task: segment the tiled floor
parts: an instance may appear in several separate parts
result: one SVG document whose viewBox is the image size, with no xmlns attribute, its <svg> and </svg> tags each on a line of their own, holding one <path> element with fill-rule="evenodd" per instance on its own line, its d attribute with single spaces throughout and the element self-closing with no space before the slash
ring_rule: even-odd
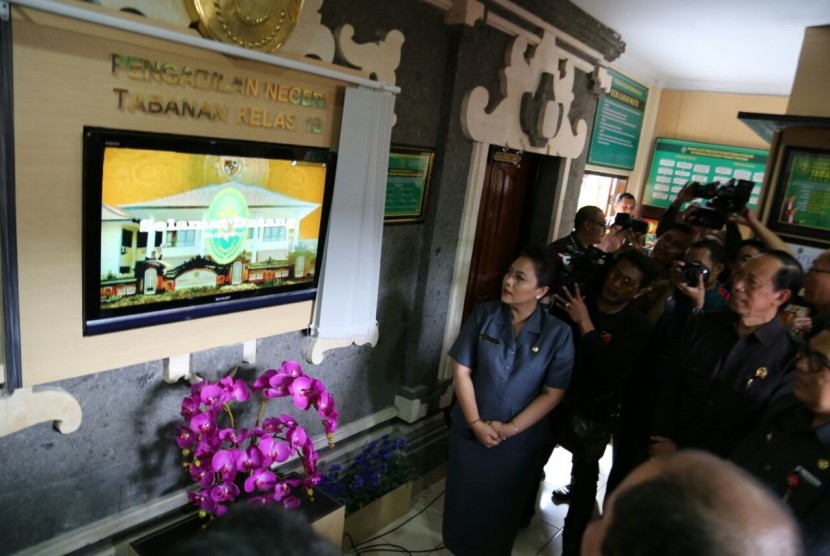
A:
<svg viewBox="0 0 830 556">
<path fill-rule="evenodd" d="M 442 548 L 441 528 L 443 516 L 443 505 L 444 479 L 413 498 L 412 508 L 409 513 L 378 533 L 375 538 L 365 541 L 358 546 L 358 551 L 380 554 L 387 550 L 391 553 L 408 552 L 433 555 L 451 556 L 451 552 Z M 568 508 L 567 504 L 555 505 L 551 500 L 552 489 L 568 483 L 570 477 L 571 459 L 570 453 L 561 448 L 557 448 L 545 467 L 545 479 L 540 490 L 535 517 L 530 526 L 520 532 L 513 549 L 513 556 L 557 556 L 561 554 L 562 531 Z M 601 502 L 604 497 L 607 478 L 611 464 L 611 449 L 609 446 L 600 462 L 600 473 L 597 499 Z M 343 554 L 354 554 L 353 550 Z"/>
</svg>

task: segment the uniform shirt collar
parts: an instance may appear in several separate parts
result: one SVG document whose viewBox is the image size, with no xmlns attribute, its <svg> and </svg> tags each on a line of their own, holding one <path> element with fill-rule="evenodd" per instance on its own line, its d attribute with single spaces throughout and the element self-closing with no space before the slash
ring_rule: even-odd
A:
<svg viewBox="0 0 830 556">
<path fill-rule="evenodd" d="M 781 335 L 789 335 L 789 331 L 786 325 L 777 313 L 774 318 L 753 331 L 749 335 L 754 337 L 765 346 L 769 346 L 775 343 Z M 739 325 L 739 316 L 734 312 L 734 322 L 736 331 Z"/>
<path fill-rule="evenodd" d="M 536 307 L 529 317 L 523 328 L 537 334 L 542 333 L 543 312 L 541 304 L 537 303 Z M 505 304 L 502 304 L 502 314 L 503 324 L 508 327 L 512 327 L 512 318 L 509 306 Z"/>
<path fill-rule="evenodd" d="M 830 423 L 826 423 L 812 429 L 814 433 L 826 451 L 830 452 Z"/>
</svg>

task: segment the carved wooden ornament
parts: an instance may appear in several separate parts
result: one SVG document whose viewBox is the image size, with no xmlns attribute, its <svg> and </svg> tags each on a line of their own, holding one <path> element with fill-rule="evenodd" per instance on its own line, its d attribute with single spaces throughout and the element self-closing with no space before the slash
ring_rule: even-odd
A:
<svg viewBox="0 0 830 556">
<path fill-rule="evenodd" d="M 541 41 L 535 48 L 530 58 L 525 57 L 529 44 L 526 38 L 516 37 L 508 51 L 508 64 L 502 71 L 502 92 L 505 97 L 490 114 L 485 111 L 489 101 L 489 93 L 485 87 L 477 87 L 466 94 L 461 111 L 462 127 L 466 136 L 472 140 L 536 153 L 573 158 L 579 157 L 585 147 L 588 125 L 583 119 L 572 123 L 569 113 L 574 99 L 573 89 L 575 73 L 574 63 L 555 45 L 555 34 L 545 32 Z"/>
</svg>

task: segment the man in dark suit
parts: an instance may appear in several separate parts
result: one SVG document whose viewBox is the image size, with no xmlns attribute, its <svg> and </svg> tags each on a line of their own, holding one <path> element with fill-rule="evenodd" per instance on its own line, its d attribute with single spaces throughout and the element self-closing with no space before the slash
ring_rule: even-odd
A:
<svg viewBox="0 0 830 556">
<path fill-rule="evenodd" d="M 790 254 L 780 251 L 768 251 L 750 259 L 734 277 L 731 311 L 702 314 L 690 320 L 684 331 L 669 367 L 657 405 L 655 420 L 656 431 L 650 450 L 652 456 L 673 452 L 678 448 L 701 448 L 723 456 L 731 452 L 771 401 L 792 391 L 795 374 L 793 368 L 798 342 L 778 313 L 799 290 L 803 281 L 803 273 L 799 264 Z"/>
<path fill-rule="evenodd" d="M 802 348 L 796 364 L 796 377 L 793 396 L 786 396 L 774 405 L 765 417 L 732 454 L 730 459 L 747 470 L 784 498 L 802 526 L 807 553 L 811 555 L 830 554 L 830 329 L 825 328 L 814 335 Z"/>
</svg>

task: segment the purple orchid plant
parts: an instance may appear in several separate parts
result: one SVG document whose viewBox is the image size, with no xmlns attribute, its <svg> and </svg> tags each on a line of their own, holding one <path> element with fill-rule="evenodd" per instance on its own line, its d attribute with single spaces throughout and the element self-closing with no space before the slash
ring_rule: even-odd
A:
<svg viewBox="0 0 830 556">
<path fill-rule="evenodd" d="M 300 485 L 310 498 L 322 475 L 317 469 L 318 455 L 310 435 L 288 414 L 263 418 L 265 407 L 269 400 L 280 397 L 291 397 L 295 407 L 302 410 L 316 409 L 323 424 L 330 448 L 334 445 L 333 435 L 337 428 L 337 413 L 333 399 L 321 381 L 305 375 L 299 363 L 287 360 L 279 369 L 270 369 L 255 379 L 250 388 L 244 380 L 234 378 L 233 373 L 215 383 L 206 380 L 193 384 L 190 395 L 182 400 L 181 411 L 185 423 L 180 425 L 176 440 L 183 453 L 184 466 L 200 489 L 188 493 L 188 498 L 199 507 L 202 515 L 222 516 L 227 510 L 227 504 L 246 493 L 254 504 L 280 503 L 289 508 L 297 507 L 302 501 L 291 493 Z M 256 420 L 252 428 L 237 428 L 232 407 L 232 402 L 247 403 L 251 398 L 251 391 L 258 393 L 259 405 Z M 297 479 L 282 477 L 273 470 L 295 453 L 302 460 L 305 477 Z M 228 426 L 220 426 L 222 416 L 227 416 Z"/>
</svg>

